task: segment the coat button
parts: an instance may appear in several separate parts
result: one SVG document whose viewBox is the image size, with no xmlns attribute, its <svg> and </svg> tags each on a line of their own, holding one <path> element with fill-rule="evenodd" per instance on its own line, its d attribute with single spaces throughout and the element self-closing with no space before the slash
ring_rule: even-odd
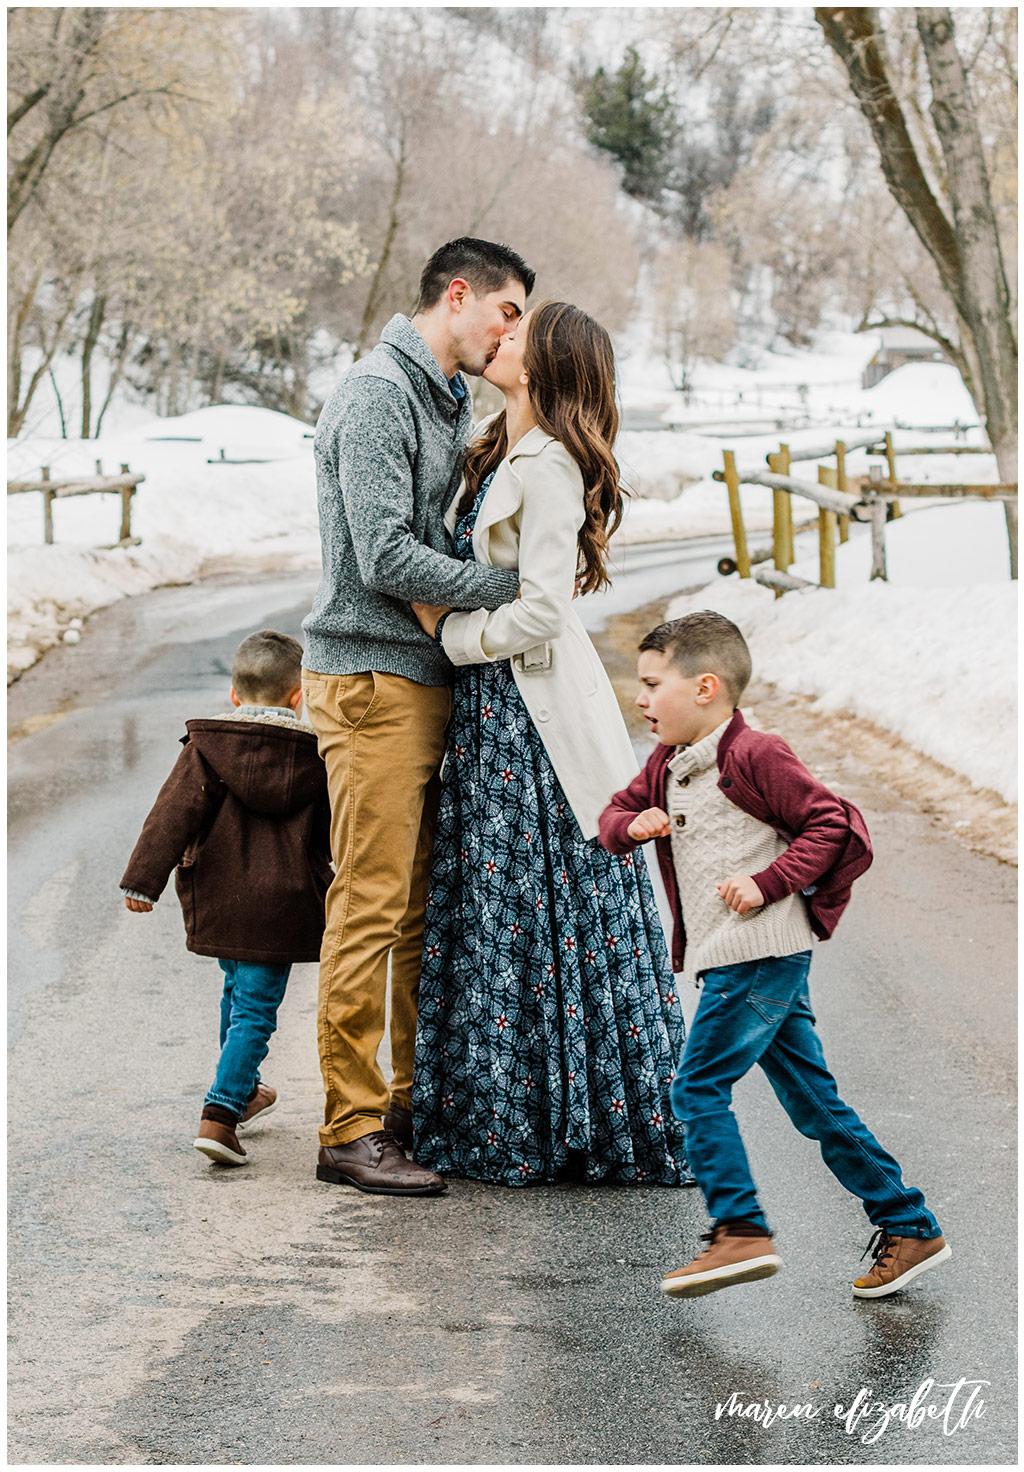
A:
<svg viewBox="0 0 1024 1472">
<path fill-rule="evenodd" d="M 685 788 L 689 785 L 690 779 L 687 775 L 678 779 L 678 785 Z"/>
<path fill-rule="evenodd" d="M 727 788 L 731 787 L 732 783 L 732 779 L 728 777 L 724 777 L 720 784 L 722 788 Z"/>
<path fill-rule="evenodd" d="M 679 828 L 685 827 L 686 821 L 685 815 L 680 814 L 675 817 L 675 825 Z"/>
<path fill-rule="evenodd" d="M 537 720 L 547 722 L 551 715 L 547 709 L 539 709 L 537 712 Z"/>
</svg>

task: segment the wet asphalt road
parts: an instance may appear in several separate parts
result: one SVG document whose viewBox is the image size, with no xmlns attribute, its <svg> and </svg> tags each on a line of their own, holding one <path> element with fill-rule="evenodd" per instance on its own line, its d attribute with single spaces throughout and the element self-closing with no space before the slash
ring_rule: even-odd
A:
<svg viewBox="0 0 1024 1472">
<path fill-rule="evenodd" d="M 264 1074 L 280 1087 L 282 1106 L 250 1140 L 251 1166 L 231 1173 L 210 1166 L 189 1147 L 214 1062 L 219 988 L 217 964 L 185 953 L 179 911 L 170 895 L 150 917 L 126 913 L 115 887 L 142 820 L 175 755 L 184 718 L 223 707 L 231 654 L 242 634 L 264 624 L 297 633 L 314 581 L 308 575 L 160 591 L 94 617 L 77 649 L 58 649 L 11 690 L 9 943 L 10 1461 L 15 1463 L 344 1463 L 1011 1464 L 1016 1460 L 1014 1144 L 1015 872 L 963 849 L 885 791 L 858 787 L 855 761 L 844 766 L 844 791 L 865 809 L 878 855 L 835 939 L 817 951 L 811 982 L 827 1053 L 845 1094 L 927 1194 L 954 1248 L 952 1261 L 890 1301 L 856 1302 L 848 1290 L 870 1230 L 858 1206 L 824 1170 L 814 1145 L 792 1131 L 760 1074 L 737 1089 L 737 1110 L 785 1267 L 776 1278 L 683 1304 L 656 1291 L 661 1271 L 686 1261 L 706 1220 L 696 1192 L 563 1186 L 514 1191 L 457 1180 L 441 1200 L 381 1200 L 314 1181 L 319 1084 L 315 1045 L 315 967 L 296 967 Z M 833 1411 L 858 1399 L 888 1407 L 919 1395 L 940 1413 L 911 1428 L 875 1409 L 851 1427 Z M 817 1414 L 770 1424 L 715 1413 L 735 1391 L 745 1403 L 811 1407 Z M 939 1388 L 979 1380 L 983 1414 L 957 1427 L 971 1391 Z"/>
</svg>

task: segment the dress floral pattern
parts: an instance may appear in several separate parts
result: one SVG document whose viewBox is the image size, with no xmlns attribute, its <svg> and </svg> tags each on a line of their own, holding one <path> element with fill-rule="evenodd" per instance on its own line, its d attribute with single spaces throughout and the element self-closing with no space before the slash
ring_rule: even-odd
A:
<svg viewBox="0 0 1024 1472">
<path fill-rule="evenodd" d="M 460 668 L 457 672 L 425 924 L 414 1085 L 415 1159 L 433 1170 L 509 1185 L 549 1182 L 570 1174 L 591 1181 L 689 1184 L 680 1125 L 671 1114 L 667 1088 L 686 1039 L 682 1014 L 643 854 L 612 857 L 596 841 L 584 839 L 506 661 Z M 457 556 L 472 559 L 472 532 L 490 477 L 455 529 Z"/>
</svg>

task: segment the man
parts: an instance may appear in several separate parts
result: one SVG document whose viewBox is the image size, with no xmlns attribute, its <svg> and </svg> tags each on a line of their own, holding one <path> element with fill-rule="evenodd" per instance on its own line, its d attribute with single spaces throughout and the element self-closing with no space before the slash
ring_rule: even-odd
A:
<svg viewBox="0 0 1024 1472">
<path fill-rule="evenodd" d="M 465 237 L 442 247 L 425 265 L 414 317 L 393 316 L 372 353 L 349 369 L 322 411 L 314 440 L 324 572 L 305 625 L 306 644 L 303 695 L 328 772 L 335 879 L 330 887 L 321 955 L 318 1036 L 326 1099 L 317 1178 L 379 1194 L 434 1195 L 447 1189 L 444 1179 L 405 1158 L 412 1141 L 411 1088 L 423 920 L 453 670 L 441 647 L 424 633 L 408 606 L 409 600 L 464 609 L 495 608 L 516 598 L 517 573 L 458 561 L 451 556 L 442 518 L 458 487 L 472 413 L 464 374 L 481 375 L 503 337 L 522 315 L 535 275 L 509 247 Z M 390 1094 L 375 1059 L 384 1028 L 387 963 L 391 956 L 391 1054 L 394 1073 Z"/>
</svg>

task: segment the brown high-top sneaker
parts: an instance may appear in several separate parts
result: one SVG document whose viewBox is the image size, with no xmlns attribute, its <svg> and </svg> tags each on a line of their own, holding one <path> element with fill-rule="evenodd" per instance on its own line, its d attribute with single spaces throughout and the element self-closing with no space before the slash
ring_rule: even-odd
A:
<svg viewBox="0 0 1024 1472">
<path fill-rule="evenodd" d="M 271 1086 L 261 1082 L 256 1085 L 252 1094 L 249 1099 L 245 1110 L 238 1121 L 239 1127 L 249 1124 L 258 1117 L 262 1118 L 274 1109 L 278 1101 L 277 1091 Z"/>
<path fill-rule="evenodd" d="M 782 1265 L 781 1260 L 773 1251 L 771 1234 L 765 1229 L 750 1222 L 720 1222 L 701 1238 L 711 1244 L 689 1264 L 669 1274 L 662 1280 L 661 1289 L 667 1296 L 685 1298 L 701 1296 L 732 1285 L 761 1279 L 775 1274 Z"/>
<path fill-rule="evenodd" d="M 249 1162 L 247 1154 L 238 1141 L 234 1126 L 222 1122 L 218 1119 L 207 1117 L 207 1110 L 204 1109 L 197 1137 L 194 1141 L 194 1148 L 218 1164 L 233 1166 L 242 1166 Z"/>
<path fill-rule="evenodd" d="M 867 1274 L 856 1279 L 853 1285 L 853 1295 L 865 1298 L 879 1298 L 899 1291 L 917 1276 L 947 1260 L 951 1255 L 951 1249 L 942 1236 L 929 1239 L 906 1237 L 891 1234 L 883 1226 L 874 1233 L 861 1259 L 871 1252 L 875 1263 Z"/>
</svg>

